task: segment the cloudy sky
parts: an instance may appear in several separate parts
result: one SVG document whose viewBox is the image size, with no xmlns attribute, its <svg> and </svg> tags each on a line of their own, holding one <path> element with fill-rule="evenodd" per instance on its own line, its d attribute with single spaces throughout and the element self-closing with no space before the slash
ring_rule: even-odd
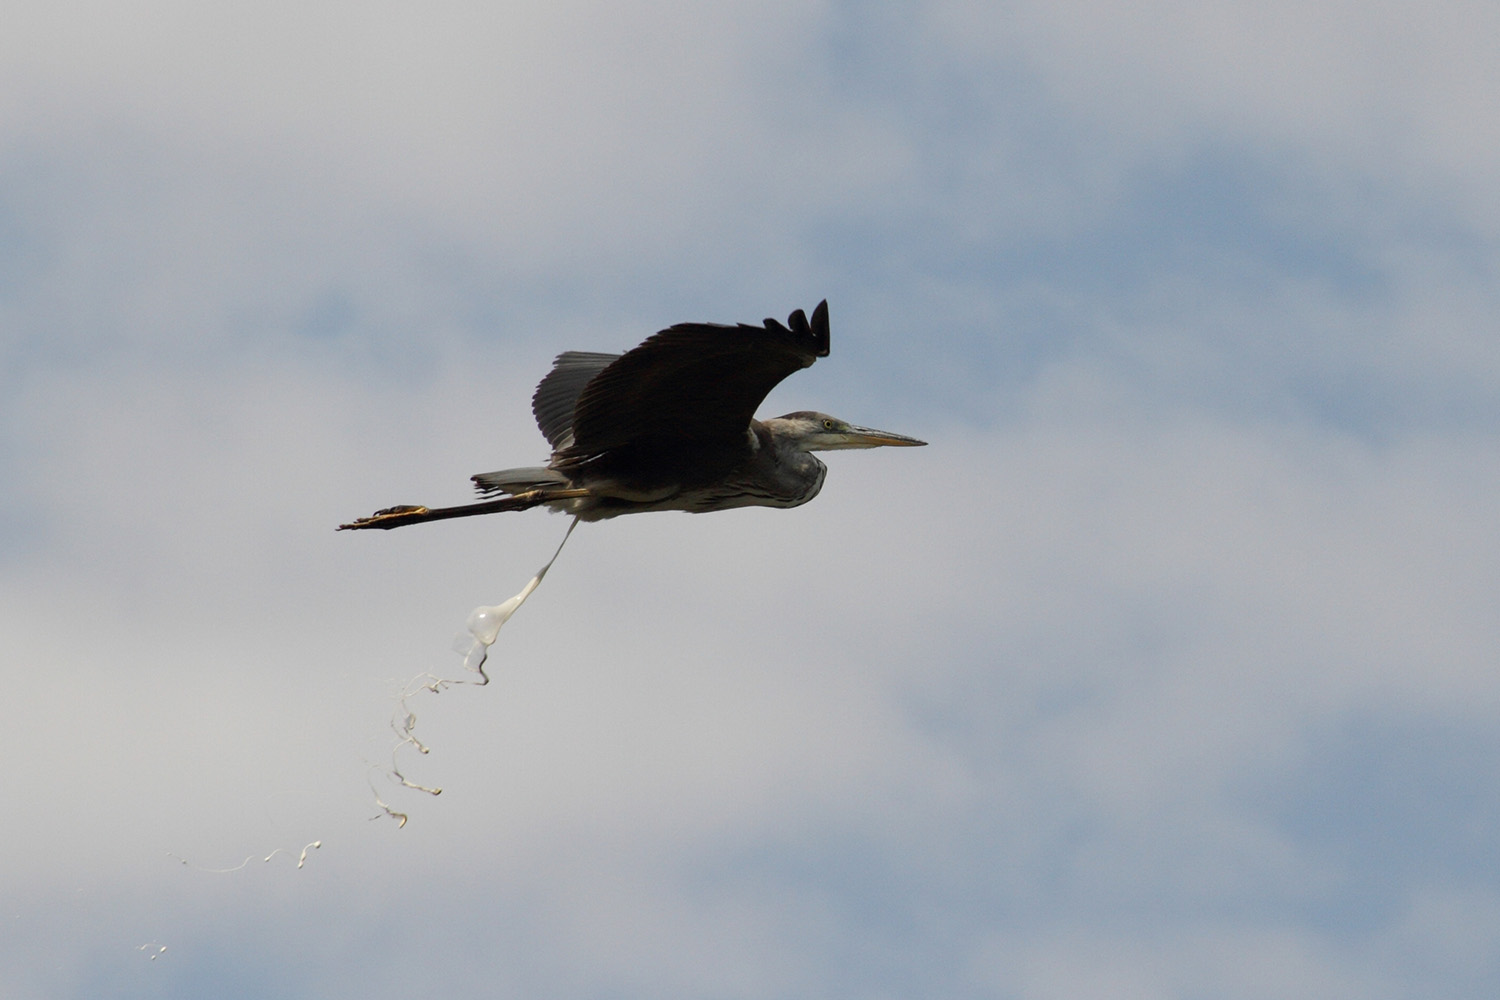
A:
<svg viewBox="0 0 1500 1000">
<path fill-rule="evenodd" d="M 4 686 L 0 995 L 10 998 L 545 996 L 549 997 L 1492 998 L 1500 987 L 1500 329 L 1500 7 L 1461 2 L 608 3 L 23 3 L 0 35 L 0 671 Z M 560 349 L 622 350 L 673 321 L 756 322 L 829 299 L 833 356 L 780 386 L 762 413 L 812 408 L 930 440 L 928 449 L 833 454 L 823 495 L 799 510 L 654 515 L 584 526 L 492 651 L 493 682 L 409 699 L 427 755 L 398 750 L 401 772 L 438 798 L 390 782 L 396 700 L 413 677 L 464 677 L 450 644 L 470 609 L 512 595 L 551 554 L 567 523 L 542 511 L 354 535 L 332 526 L 392 502 L 461 503 L 471 473 L 545 458 L 528 409 L 531 388 Z"/>
</svg>

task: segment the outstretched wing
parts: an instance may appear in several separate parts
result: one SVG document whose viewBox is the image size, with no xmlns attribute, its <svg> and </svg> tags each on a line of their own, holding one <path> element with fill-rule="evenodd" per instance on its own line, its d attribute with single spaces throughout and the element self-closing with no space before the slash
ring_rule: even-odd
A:
<svg viewBox="0 0 1500 1000">
<path fill-rule="evenodd" d="M 587 383 L 620 357 L 620 354 L 568 351 L 556 357 L 553 368 L 538 385 L 532 400 L 532 409 L 539 428 L 551 446 L 556 450 L 572 431 L 576 406 L 580 395 Z"/>
<path fill-rule="evenodd" d="M 577 398 L 572 420 L 573 442 L 567 452 L 575 460 L 634 444 L 660 445 L 742 441 L 760 402 L 782 379 L 830 353 L 827 301 L 815 308 L 810 322 L 801 309 L 793 313 L 785 326 L 771 318 L 761 327 L 746 325 L 680 324 L 661 331 L 603 368 L 583 387 Z"/>
</svg>

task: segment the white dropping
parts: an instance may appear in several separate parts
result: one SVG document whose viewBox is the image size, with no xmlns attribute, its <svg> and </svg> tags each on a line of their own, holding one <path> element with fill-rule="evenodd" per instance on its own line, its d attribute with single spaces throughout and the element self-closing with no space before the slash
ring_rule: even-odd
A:
<svg viewBox="0 0 1500 1000">
<path fill-rule="evenodd" d="M 209 868 L 196 864 L 181 856 L 168 852 L 168 856 L 193 869 L 212 874 L 230 874 L 243 870 L 255 860 L 255 856 L 250 856 L 236 866 L 227 868 Z M 303 868 L 308 858 L 309 852 L 323 847 L 320 839 L 304 845 L 295 863 L 298 869 Z M 259 860 L 266 864 L 280 854 L 292 855 L 292 849 L 278 847 Z"/>
<path fill-rule="evenodd" d="M 477 607 L 469 614 L 466 625 L 469 634 L 456 637 L 453 648 L 464 657 L 464 668 L 481 676 L 480 684 L 487 684 L 489 679 L 483 668 L 490 646 L 495 642 L 501 628 L 540 584 L 559 555 L 578 522 L 575 517 L 554 554 L 518 594 L 498 605 Z"/>
<path fill-rule="evenodd" d="M 425 786 L 410 780 L 403 774 L 399 765 L 398 754 L 403 747 L 412 747 L 420 754 L 428 754 L 431 748 L 419 740 L 414 733 L 418 717 L 408 704 L 408 700 L 423 692 L 438 694 L 457 684 L 487 685 L 490 679 L 484 669 L 489 647 L 495 642 L 501 628 L 536 589 L 558 557 L 579 520 L 575 517 L 552 556 L 519 593 L 499 605 L 477 607 L 469 614 L 466 624 L 467 632 L 455 637 L 453 649 L 462 656 L 465 670 L 477 675 L 477 679 L 467 681 L 436 676 L 430 673 L 419 674 L 402 689 L 390 723 L 399 740 L 392 749 L 391 764 L 383 769 L 388 780 L 402 787 L 436 796 L 441 794 L 442 788 Z M 389 817 L 397 822 L 398 828 L 405 826 L 409 817 L 383 801 L 371 783 L 371 788 L 379 813 L 370 819 Z"/>
</svg>

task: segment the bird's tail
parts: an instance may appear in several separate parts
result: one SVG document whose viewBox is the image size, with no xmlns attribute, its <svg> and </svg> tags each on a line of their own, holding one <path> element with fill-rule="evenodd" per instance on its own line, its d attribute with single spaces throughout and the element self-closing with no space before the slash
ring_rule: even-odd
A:
<svg viewBox="0 0 1500 1000">
<path fill-rule="evenodd" d="M 477 491 L 483 496 L 492 497 L 506 495 L 513 496 L 539 490 L 553 490 L 567 488 L 570 484 L 566 476 L 554 470 L 544 467 L 525 467 L 478 474 L 471 477 Z"/>
</svg>

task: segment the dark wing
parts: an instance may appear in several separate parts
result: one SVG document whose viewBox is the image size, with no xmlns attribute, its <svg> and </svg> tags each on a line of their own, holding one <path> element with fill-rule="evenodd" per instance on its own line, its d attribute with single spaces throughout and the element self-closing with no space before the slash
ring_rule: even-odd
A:
<svg viewBox="0 0 1500 1000">
<path fill-rule="evenodd" d="M 539 383 L 532 400 L 532 409 L 540 430 L 555 450 L 572 429 L 576 404 L 581 393 L 588 382 L 619 358 L 620 354 L 569 351 L 558 356 L 551 371 Z"/>
<path fill-rule="evenodd" d="M 827 301 L 815 308 L 811 322 L 800 309 L 791 314 L 787 326 L 768 318 L 762 328 L 746 325 L 683 324 L 664 329 L 610 364 L 589 381 L 577 399 L 570 456 L 577 459 L 633 444 L 741 442 L 761 401 L 782 379 L 830 353 Z"/>
</svg>

